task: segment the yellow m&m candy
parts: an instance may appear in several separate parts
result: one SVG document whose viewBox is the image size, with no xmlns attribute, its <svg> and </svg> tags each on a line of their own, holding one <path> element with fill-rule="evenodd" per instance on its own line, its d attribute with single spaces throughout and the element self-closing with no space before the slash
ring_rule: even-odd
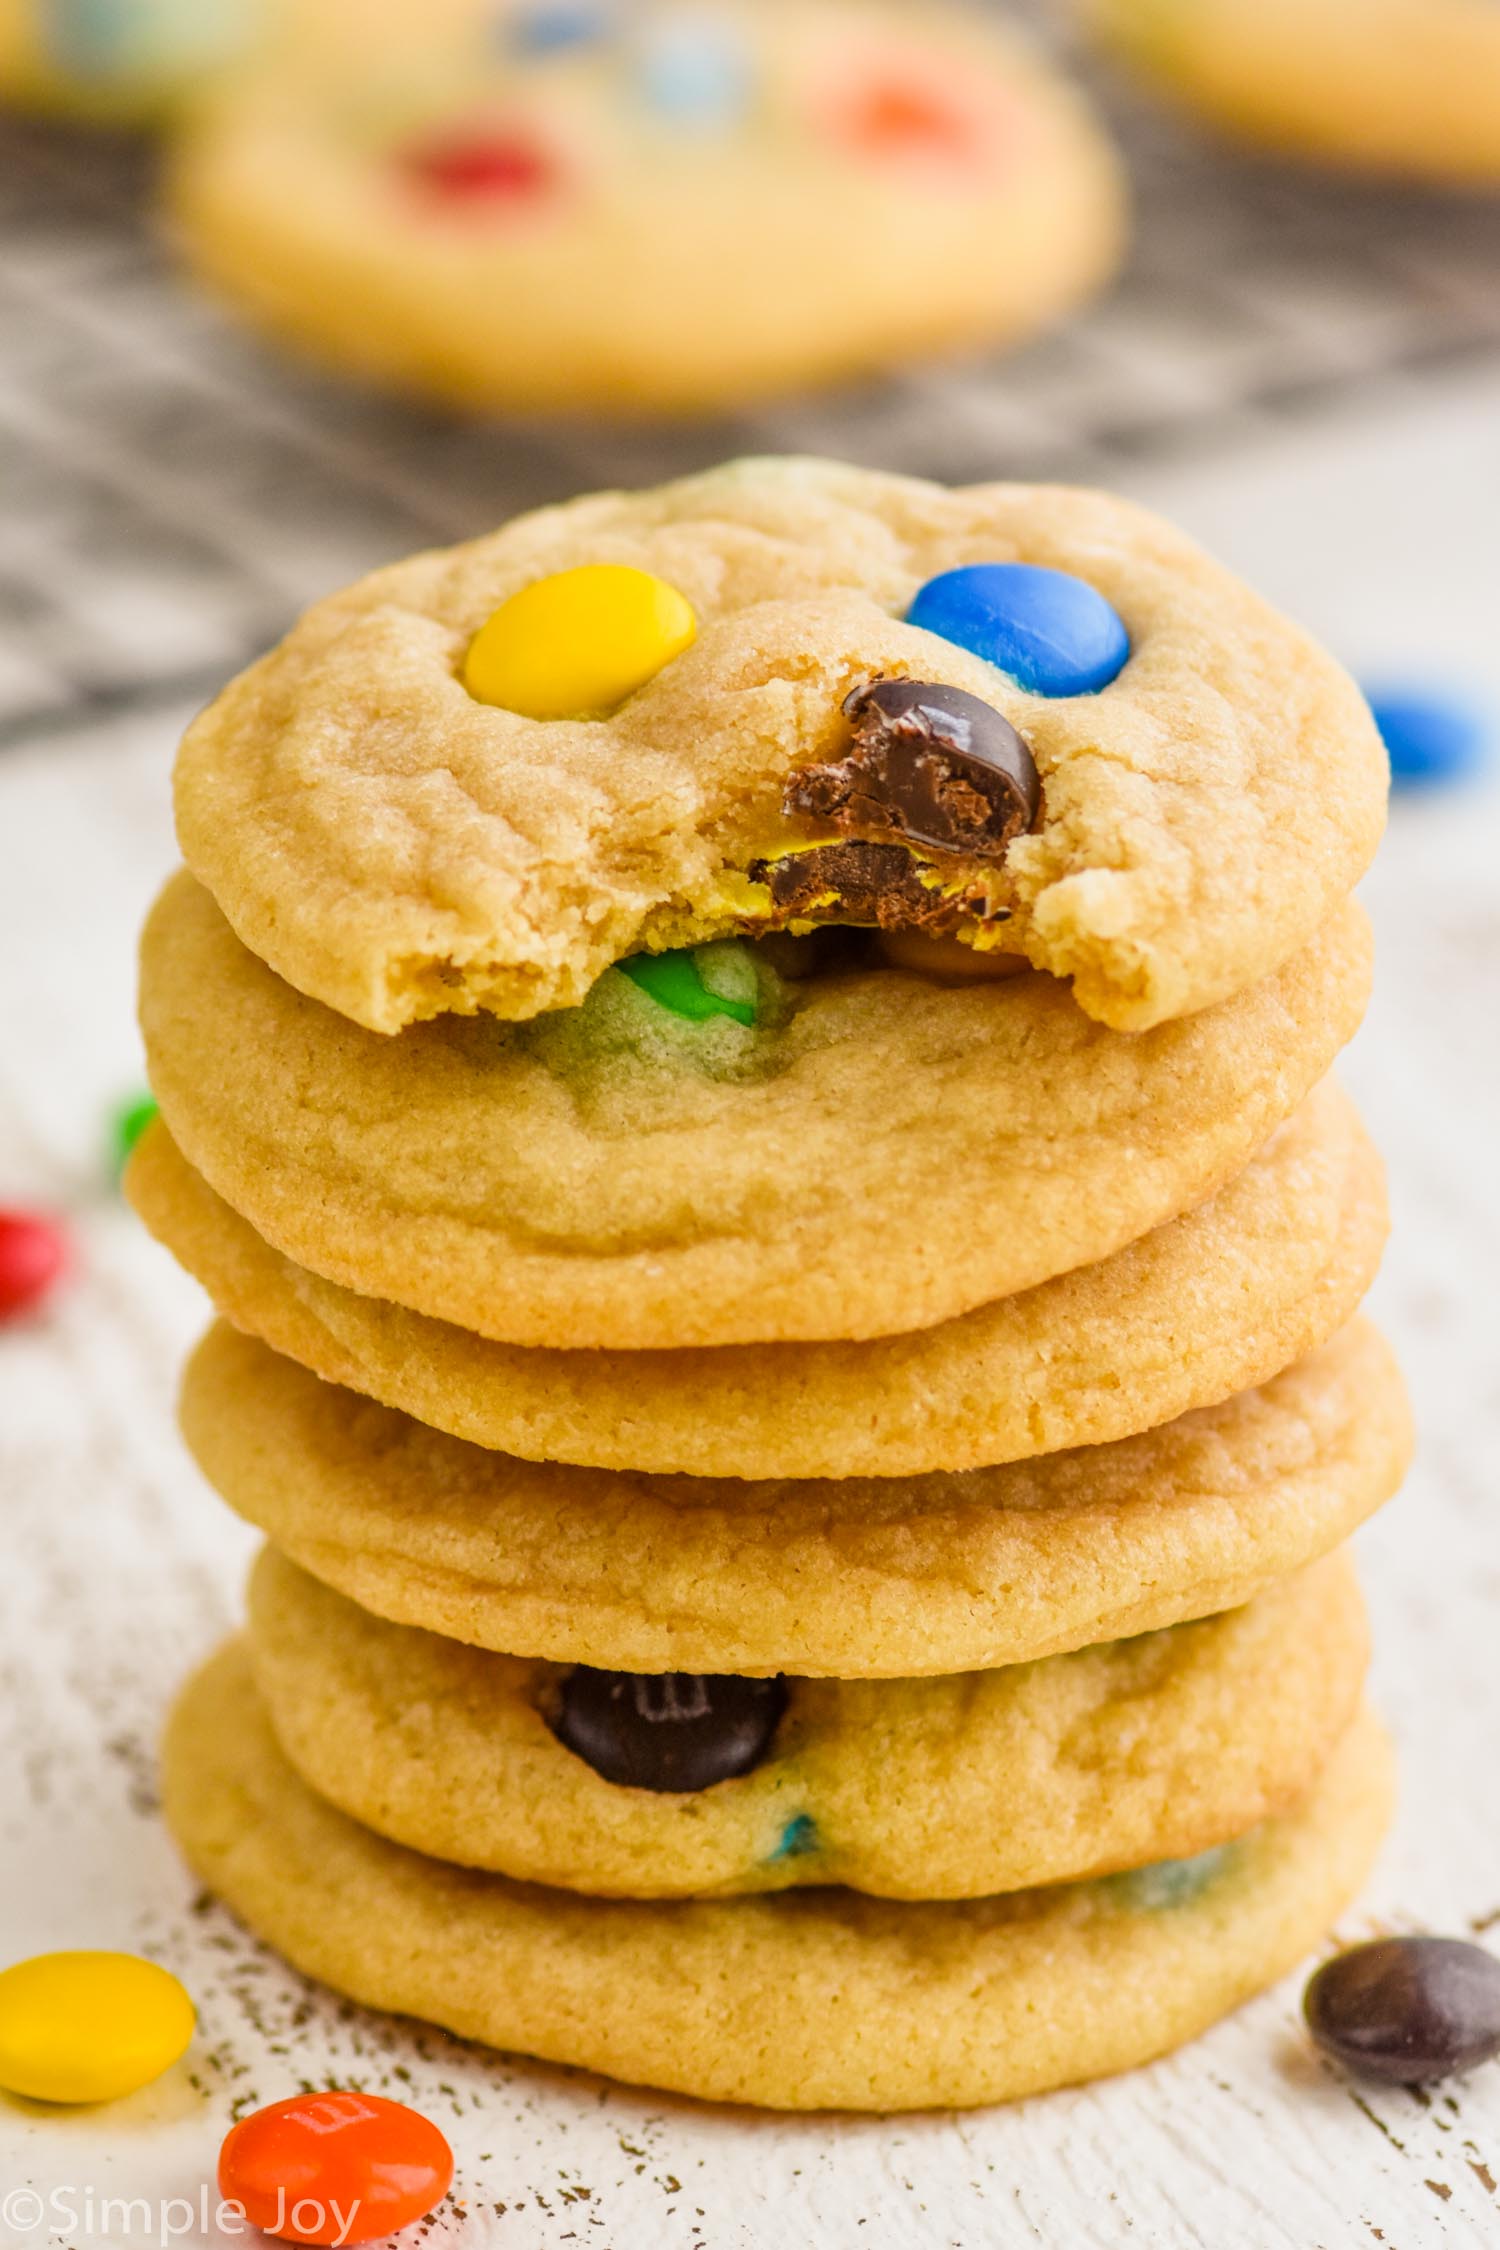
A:
<svg viewBox="0 0 1500 2250">
<path fill-rule="evenodd" d="M 600 564 L 578 567 L 534 581 L 500 606 L 474 637 L 465 660 L 463 682 L 475 699 L 536 719 L 599 718 L 611 711 L 693 643 L 697 621 L 686 598 L 667 582 L 632 566 Z"/>
<path fill-rule="evenodd" d="M 184 1987 L 164 1969 L 138 1956 L 108 1951 L 63 1951 L 31 1957 L 0 1973 L 0 2088 L 54 2103 L 84 2104 L 118 2099 L 155 2079 L 183 2054 L 193 2037 L 196 2013 Z"/>
</svg>

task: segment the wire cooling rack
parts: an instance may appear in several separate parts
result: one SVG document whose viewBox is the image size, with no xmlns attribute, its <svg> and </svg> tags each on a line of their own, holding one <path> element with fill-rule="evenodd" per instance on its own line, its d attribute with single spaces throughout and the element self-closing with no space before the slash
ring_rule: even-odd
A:
<svg viewBox="0 0 1500 2250">
<path fill-rule="evenodd" d="M 605 483 L 645 483 L 744 450 L 814 450 L 954 480 L 1006 475 L 1108 480 L 1112 464 L 1170 450 L 1231 444 L 1271 420 L 1325 413 L 1355 393 L 1500 350 L 1500 216 L 1492 203 L 1380 190 L 1227 155 L 1192 130 L 1112 91 L 1111 109 L 1136 175 L 1137 249 L 1118 287 L 1059 333 L 1013 356 L 896 377 L 848 395 L 789 403 L 767 413 L 669 431 L 527 421 L 493 426 L 403 406 L 282 360 L 239 331 L 175 272 L 151 224 L 149 148 L 24 120 L 0 123 L 0 743 L 108 711 L 205 692 L 280 632 L 307 599 L 415 546 L 468 536 L 521 507 Z"/>
</svg>

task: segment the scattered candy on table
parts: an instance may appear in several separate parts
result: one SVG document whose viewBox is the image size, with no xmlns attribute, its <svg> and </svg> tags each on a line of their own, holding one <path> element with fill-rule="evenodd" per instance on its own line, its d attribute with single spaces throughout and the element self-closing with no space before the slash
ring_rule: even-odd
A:
<svg viewBox="0 0 1500 2250">
<path fill-rule="evenodd" d="M 427 2117 L 405 2105 L 374 2094 L 332 2091 L 289 2097 L 251 2113 L 232 2128 L 221 2145 L 217 2177 L 221 2195 L 242 2205 L 250 2223 L 283 2240 L 315 2244 L 357 2245 L 392 2233 L 425 2216 L 446 2194 L 453 2176 L 453 2155 L 443 2135 Z"/>
<path fill-rule="evenodd" d="M 604 717 L 692 644 L 697 632 L 694 612 L 680 591 L 649 573 L 627 565 L 583 565 L 536 580 L 501 605 L 475 635 L 465 659 L 463 681 L 474 698 L 538 720 Z"/>
<path fill-rule="evenodd" d="M 40 1305 L 66 1268 L 69 1253 L 66 1233 L 57 1221 L 43 1214 L 15 1209 L 0 1209 L 0 1322 L 17 1317 Z"/>
<path fill-rule="evenodd" d="M 1393 787 L 1411 789 L 1465 779 L 1483 763 L 1493 730 L 1481 709 L 1459 697 L 1417 688 L 1371 689 L 1367 697 L 1389 758 Z"/>
<path fill-rule="evenodd" d="M 158 1104 L 150 1093 L 134 1095 L 116 1108 L 111 1120 L 111 1166 L 114 1176 L 118 1179 L 138 1140 L 158 1113 Z"/>
<path fill-rule="evenodd" d="M 1311 2035 L 1319 2047 L 1354 2073 L 1399 2083 L 1417 2083 L 1470 2069 L 1500 2054 L 1500 1960 L 1475 1942 L 1431 1936 L 1401 1936 L 1364 1943 L 1337 1955 L 1316 1972 L 1307 1986 L 1303 2006 Z"/>
<path fill-rule="evenodd" d="M 908 611 L 908 621 L 983 658 L 1031 693 L 1052 697 L 1097 693 L 1116 679 L 1130 655 L 1130 639 L 1118 614 L 1092 585 L 1071 573 L 1020 563 L 971 564 L 939 574 L 922 585 Z"/>
<path fill-rule="evenodd" d="M 0 2088 L 58 2104 L 89 2104 L 119 2099 L 156 2079 L 186 2052 L 195 2028 L 194 2005 L 179 1981 L 159 1965 L 129 1953 L 84 1950 L 47 1953 L 24 1960 L 0 1973 Z"/>
<path fill-rule="evenodd" d="M 686 1020 L 699 1022 L 725 1016 L 747 1027 L 755 1025 L 758 1012 L 754 999 L 732 996 L 709 988 L 692 949 L 633 956 L 618 963 L 622 972 L 663 1009 Z"/>
</svg>

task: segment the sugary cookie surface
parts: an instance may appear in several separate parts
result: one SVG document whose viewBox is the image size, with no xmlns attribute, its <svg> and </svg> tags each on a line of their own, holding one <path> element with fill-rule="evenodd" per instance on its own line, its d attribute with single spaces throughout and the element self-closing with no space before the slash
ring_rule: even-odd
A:
<svg viewBox="0 0 1500 2250">
<path fill-rule="evenodd" d="M 642 495 L 605 494 L 529 516 L 470 546 L 397 564 L 315 608 L 277 650 L 231 685 L 187 733 L 176 776 L 183 853 L 247 945 L 299 989 L 381 1032 L 450 1011 L 520 1018 L 578 1004 L 606 967 L 631 956 L 832 919 L 955 938 L 973 954 L 1014 954 L 1063 978 L 1100 1021 L 1136 1030 L 1203 1007 L 1266 975 L 1315 932 L 1366 867 L 1383 824 L 1386 762 L 1358 691 L 1316 646 L 1175 532 L 1124 501 L 1061 488 L 945 488 L 821 461 L 743 462 Z M 568 599 L 544 604 L 554 648 L 541 684 L 489 660 L 496 613 L 546 580 L 602 567 L 654 581 L 666 606 L 604 682 L 624 691 L 602 711 L 596 649 L 579 610 L 575 715 L 528 716 L 519 704 L 567 714 Z"/>
</svg>

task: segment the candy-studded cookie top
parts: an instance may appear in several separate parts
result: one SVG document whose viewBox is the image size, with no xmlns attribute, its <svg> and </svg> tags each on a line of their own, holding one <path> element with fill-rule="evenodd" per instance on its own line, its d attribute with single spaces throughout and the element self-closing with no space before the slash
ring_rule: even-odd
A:
<svg viewBox="0 0 1500 2250">
<path fill-rule="evenodd" d="M 247 944 L 297 987 L 378 1031 L 453 1011 L 518 1018 L 576 1005 L 604 969 L 624 958 L 822 918 L 888 923 L 870 890 L 906 893 L 894 916 L 1070 978 L 1085 1010 L 1120 1028 L 1139 1028 L 1206 1006 L 1266 974 L 1310 935 L 1368 864 L 1384 818 L 1385 760 L 1357 690 L 1314 644 L 1167 526 L 1121 500 L 1062 488 L 945 488 L 830 463 L 750 460 L 638 495 L 604 494 L 530 515 L 471 545 L 399 564 L 324 602 L 191 727 L 179 761 L 176 804 L 184 853 Z M 602 565 L 639 593 L 641 572 L 685 606 L 644 609 L 603 682 L 581 639 L 568 680 L 568 600 L 530 596 L 561 643 L 547 653 L 545 690 L 484 665 L 485 635 L 527 589 Z M 1036 581 L 985 567 L 1015 564 L 1062 575 L 1065 610 L 1114 647 L 1106 685 L 1089 651 L 1037 688 L 1015 603 Z M 969 626 L 922 594 L 949 573 L 980 577 L 993 633 L 976 655 Z M 856 845 L 858 862 L 810 891 L 796 857 Z M 900 744 L 906 780 L 869 820 L 874 749 L 889 767 Z M 926 729 L 925 807 L 914 796 L 913 728 Z M 965 718 L 967 750 L 955 763 L 954 713 Z M 897 725 L 884 707 L 922 689 Z"/>
</svg>

